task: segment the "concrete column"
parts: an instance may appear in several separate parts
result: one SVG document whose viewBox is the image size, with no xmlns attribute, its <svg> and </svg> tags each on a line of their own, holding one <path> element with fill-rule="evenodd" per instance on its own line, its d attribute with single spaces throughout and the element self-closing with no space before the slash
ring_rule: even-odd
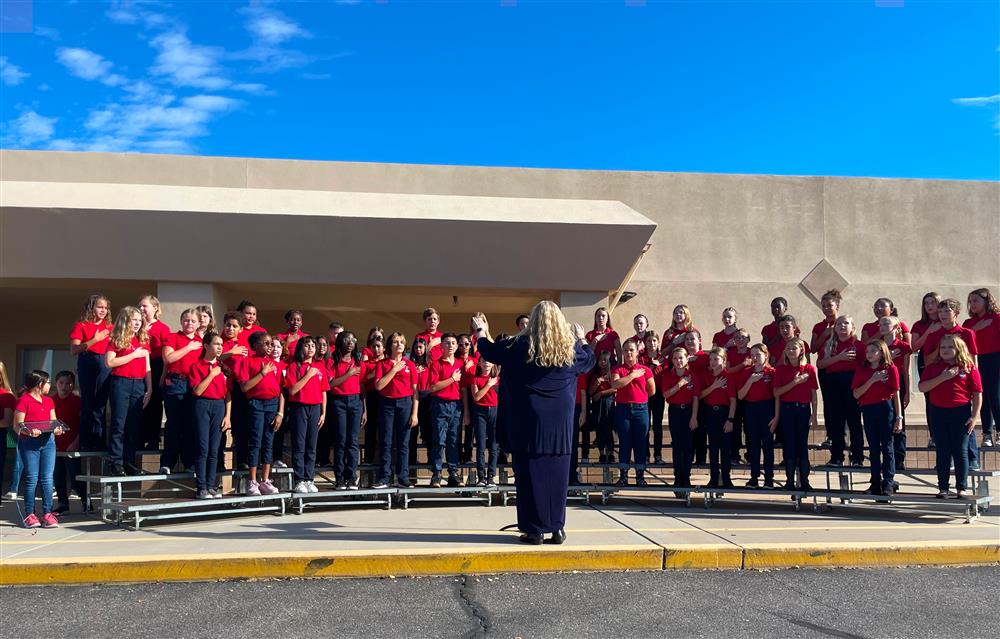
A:
<svg viewBox="0 0 1000 639">
<path fill-rule="evenodd" d="M 571 322 L 581 323 L 588 331 L 593 327 L 593 319 L 595 310 L 602 306 L 608 306 L 608 291 L 574 291 L 560 293 L 560 305 L 567 319 Z"/>
<path fill-rule="evenodd" d="M 178 330 L 180 322 L 180 315 L 184 310 L 203 304 L 211 305 L 217 324 L 221 324 L 222 316 L 228 309 L 224 292 L 216 285 L 208 283 L 170 282 L 158 282 L 156 294 L 161 303 L 161 318 L 172 330 Z"/>
</svg>

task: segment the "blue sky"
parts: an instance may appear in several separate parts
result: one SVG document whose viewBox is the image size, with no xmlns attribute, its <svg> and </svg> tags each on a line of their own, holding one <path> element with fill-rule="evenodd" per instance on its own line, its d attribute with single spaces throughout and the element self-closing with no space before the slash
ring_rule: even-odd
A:
<svg viewBox="0 0 1000 639">
<path fill-rule="evenodd" d="M 0 2 L 0 139 L 4 148 L 124 151 L 356 161 L 705 172 L 1000 179 L 1000 5 L 995 2 L 925 2 L 886 0 L 847 2 L 690 3 L 629 0 L 578 3 L 501 0 L 478 2 L 418 2 L 359 0 L 303 3 L 233 2 Z"/>
</svg>

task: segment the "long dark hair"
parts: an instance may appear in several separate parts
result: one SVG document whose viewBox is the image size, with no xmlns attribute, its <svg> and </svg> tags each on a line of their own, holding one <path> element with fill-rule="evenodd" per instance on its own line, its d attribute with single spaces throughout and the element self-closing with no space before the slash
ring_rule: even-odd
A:
<svg viewBox="0 0 1000 639">
<path fill-rule="evenodd" d="M 428 341 L 421 337 L 416 339 L 415 340 L 411 347 L 409 358 L 416 366 L 428 367 L 429 348 L 427 348 Z M 416 353 L 417 345 L 423 344 L 425 348 L 423 354 L 419 355 Z"/>
<path fill-rule="evenodd" d="M 354 350 L 351 354 L 351 358 L 356 366 L 360 366 L 361 362 L 361 354 L 355 333 L 348 331 L 342 331 L 337 337 L 333 354 L 333 360 L 334 364 L 338 364 L 348 352 L 347 345 L 348 338 L 354 338 L 355 342 Z"/>
<path fill-rule="evenodd" d="M 315 347 L 316 343 L 315 337 L 307 336 L 298 339 L 296 342 L 295 352 L 293 357 L 294 361 L 296 377 L 300 377 L 303 373 L 303 367 L 306 358 L 305 353 L 305 345 L 308 343 L 312 343 Z"/>
</svg>

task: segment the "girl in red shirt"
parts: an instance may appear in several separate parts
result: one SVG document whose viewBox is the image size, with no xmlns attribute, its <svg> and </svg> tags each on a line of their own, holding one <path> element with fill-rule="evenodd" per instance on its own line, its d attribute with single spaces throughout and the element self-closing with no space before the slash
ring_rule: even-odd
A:
<svg viewBox="0 0 1000 639">
<path fill-rule="evenodd" d="M 255 332 L 249 336 L 249 344 L 254 354 L 247 359 L 235 377 L 247 402 L 247 455 L 246 460 L 249 470 L 247 496 L 270 495 L 279 492 L 270 479 L 274 434 L 281 426 L 284 414 L 284 398 L 282 393 L 284 362 L 275 362 L 271 353 L 271 343 L 277 340 L 264 332 Z M 259 483 L 257 472 L 259 466 L 262 472 Z"/>
<path fill-rule="evenodd" d="M 882 297 L 876 300 L 873 305 L 873 313 L 875 317 L 875 321 L 867 323 L 861 328 L 861 339 L 864 344 L 877 335 L 878 331 L 879 320 L 884 317 L 898 317 L 898 312 L 891 299 Z M 900 327 L 902 332 L 901 339 L 909 344 L 911 340 L 911 333 L 909 327 L 900 320 Z"/>
<path fill-rule="evenodd" d="M 112 328 L 110 320 L 110 300 L 103 295 L 96 294 L 89 296 L 79 319 L 70 332 L 70 354 L 77 357 L 77 375 L 81 398 L 81 443 L 84 450 L 93 451 L 104 449 L 105 410 L 110 392 L 110 371 L 107 367 L 104 358 Z"/>
<path fill-rule="evenodd" d="M 974 430 L 982 402 L 982 387 L 981 378 L 966 344 L 961 338 L 955 335 L 947 335 L 942 338 L 938 347 L 938 361 L 927 365 L 918 389 L 929 396 L 937 443 L 936 454 L 936 467 L 938 479 L 939 498 L 947 498 L 949 494 L 950 468 L 954 464 L 957 498 L 966 498 L 966 484 L 968 468 L 968 440 Z"/>
<path fill-rule="evenodd" d="M 690 475 L 694 451 L 692 435 L 698 426 L 698 418 L 700 387 L 699 375 L 689 366 L 688 353 L 684 348 L 676 347 L 670 354 L 671 367 L 662 373 L 660 383 L 664 398 L 668 406 L 668 420 L 671 436 L 672 459 L 674 471 L 674 486 L 678 488 L 691 488 Z"/>
<path fill-rule="evenodd" d="M 282 343 L 271 335 L 271 339 L 267 340 L 268 348 L 268 355 L 275 363 L 281 374 L 282 389 L 281 394 L 285 403 L 285 407 L 280 424 L 273 437 L 272 448 L 272 459 L 274 468 L 281 469 L 288 467 L 284 460 L 285 440 L 289 430 L 287 415 L 287 390 L 284 386 L 284 380 L 287 375 L 287 364 Z"/>
<path fill-rule="evenodd" d="M 780 357 L 782 351 L 776 350 L 777 342 L 779 335 L 779 323 L 781 318 L 788 314 L 788 303 L 786 299 L 782 297 L 776 297 L 771 300 L 770 307 L 770 311 L 774 319 L 771 323 L 763 327 L 761 331 L 762 341 L 768 348 L 773 357 Z"/>
<path fill-rule="evenodd" d="M 645 354 L 645 345 L 647 336 L 651 334 L 655 334 L 655 332 L 649 329 L 649 322 L 647 317 L 643 314 L 637 314 L 633 319 L 633 324 L 635 332 L 631 339 L 635 340 L 640 347 L 640 354 Z"/>
<path fill-rule="evenodd" d="M 352 331 L 343 331 L 337 337 L 333 354 L 328 363 L 330 382 L 330 405 L 327 410 L 332 411 L 332 441 L 333 467 L 337 490 L 358 490 L 357 468 L 359 461 L 359 432 L 368 419 L 363 397 L 363 365 L 356 337 Z"/>
<path fill-rule="evenodd" d="M 329 387 L 325 363 L 315 361 L 317 350 L 315 339 L 311 336 L 298 339 L 294 360 L 288 366 L 284 383 L 288 393 L 289 418 L 292 435 L 292 463 L 295 485 L 293 493 L 314 493 L 319 491 L 314 482 L 316 450 L 319 429 L 324 426 L 327 409 L 327 398 L 326 391 Z"/>
<path fill-rule="evenodd" d="M 248 344 L 249 335 L 255 332 L 266 332 L 268 331 L 257 322 L 257 307 L 250 300 L 241 300 L 236 309 L 242 316 L 241 341 L 244 345 Z M 291 351 L 294 355 L 294 350 Z"/>
<path fill-rule="evenodd" d="M 31 422 L 50 422 L 57 419 L 53 400 L 48 396 L 51 385 L 48 373 L 37 369 L 26 375 L 24 381 L 25 392 L 20 396 L 14 410 L 14 431 L 18 436 L 18 453 L 23 471 L 24 502 L 26 516 L 22 524 L 27 528 L 35 528 L 39 526 L 50 528 L 58 527 L 58 521 L 52 511 L 53 475 L 55 460 L 55 448 L 54 437 L 62 434 L 62 429 L 44 431 Z M 37 485 L 41 483 L 42 517 L 40 521 L 35 512 L 35 496 Z"/>
<path fill-rule="evenodd" d="M 785 490 L 796 490 L 795 471 L 799 471 L 799 490 L 813 490 L 808 480 L 810 469 L 808 454 L 809 427 L 815 427 L 818 383 L 815 368 L 808 363 L 805 343 L 800 338 L 791 338 L 787 342 L 779 364 L 776 368 L 773 385 L 776 399 L 776 418 L 783 431 L 783 453 L 786 469 L 786 479 Z"/>
<path fill-rule="evenodd" d="M 194 308 L 198 312 L 199 324 L 198 333 L 201 338 L 209 332 L 215 333 L 219 332 L 214 317 L 214 311 L 211 305 L 199 305 Z"/>
<path fill-rule="evenodd" d="M 691 332 L 701 333 L 694 327 L 691 311 L 686 305 L 678 305 L 673 310 L 671 324 L 665 332 L 661 340 L 661 349 L 669 353 L 674 348 L 680 346 L 684 346 L 685 335 Z"/>
<path fill-rule="evenodd" d="M 798 338 L 800 333 L 796 318 L 791 315 L 787 314 L 780 317 L 777 322 L 777 335 L 768 346 L 772 359 L 771 364 L 775 366 L 779 363 L 788 341 L 793 338 Z M 803 345 L 807 361 L 808 361 L 811 351 L 807 342 L 803 341 Z"/>
<path fill-rule="evenodd" d="M 283 343 L 283 352 L 290 354 L 294 353 L 297 340 L 310 334 L 302 331 L 303 319 L 303 312 L 294 308 L 285 313 L 284 318 L 287 328 L 286 332 L 280 333 L 275 337 Z"/>
<path fill-rule="evenodd" d="M 611 352 L 605 351 L 597 360 L 597 364 L 594 370 L 589 374 L 588 393 L 590 400 L 590 409 L 589 413 L 590 429 L 595 432 L 595 445 L 599 452 L 598 464 L 615 464 L 614 453 L 614 398 L 616 391 L 611 385 L 612 368 L 611 363 Z M 589 447 L 585 446 L 586 456 L 589 456 Z"/>
<path fill-rule="evenodd" d="M 685 334 L 683 344 L 688 354 L 687 364 L 698 378 L 700 383 L 701 377 L 708 368 L 709 364 L 708 353 L 701 349 L 701 338 L 700 333 L 693 331 Z M 694 464 L 701 465 L 706 464 L 708 439 L 704 421 L 706 413 L 703 409 L 698 411 L 699 426 L 692 434 L 692 443 L 694 454 Z"/>
<path fill-rule="evenodd" d="M 203 356 L 191 366 L 187 375 L 191 387 L 193 432 L 196 442 L 195 464 L 197 499 L 221 498 L 223 493 L 216 487 L 217 461 L 222 433 L 230 428 L 231 404 L 229 377 L 219 361 L 222 351 L 223 338 L 216 333 L 208 332 L 203 337 Z"/>
<path fill-rule="evenodd" d="M 199 357 L 202 351 L 202 341 L 197 332 L 199 325 L 199 318 L 196 309 L 190 308 L 182 312 L 180 318 L 180 330 L 168 336 L 163 345 L 163 356 L 165 369 L 162 386 L 166 419 L 164 438 L 164 447 L 160 460 L 160 474 L 170 474 L 177 462 L 179 456 L 186 469 L 192 469 L 194 464 L 194 446 L 190 434 L 190 412 L 191 408 L 188 379 L 188 369 Z"/>
<path fill-rule="evenodd" d="M 766 345 L 759 343 L 750 348 L 751 365 L 737 374 L 734 383 L 738 400 L 743 401 L 744 420 L 747 442 L 747 453 L 751 477 L 745 486 L 755 488 L 759 486 L 758 479 L 761 474 L 761 457 L 763 453 L 763 462 L 764 488 L 774 489 L 774 432 L 777 426 L 776 409 L 773 387 L 775 369 L 768 364 L 769 355 Z"/>
<path fill-rule="evenodd" d="M 416 473 L 415 468 L 418 462 L 417 456 L 418 450 L 418 436 L 426 449 L 430 451 L 431 441 L 431 429 L 432 423 L 430 415 L 429 382 L 429 364 L 427 340 L 421 337 L 414 340 L 410 350 L 409 359 L 416 365 L 418 375 L 417 396 L 419 401 L 418 412 L 418 427 L 410 430 L 409 456 L 410 476 L 411 483 L 416 483 Z"/>
<path fill-rule="evenodd" d="M 738 313 L 734 307 L 727 307 L 722 314 L 722 319 L 723 329 L 713 335 L 712 345 L 727 349 L 735 346 L 736 333 L 740 330 L 736 325 L 738 317 Z"/>
<path fill-rule="evenodd" d="M 825 292 L 821 299 L 821 308 L 825 317 L 813 327 L 809 344 L 811 352 L 821 353 L 828 341 L 834 338 L 834 330 L 842 301 L 842 296 L 840 290 L 832 289 Z M 824 448 L 829 448 L 833 442 L 830 427 L 834 420 L 835 412 L 831 412 L 832 405 L 825 400 L 830 392 L 827 380 L 827 372 L 824 368 L 817 371 L 821 395 L 824 399 L 823 408 L 825 426 L 827 431 L 825 440 L 820 445 Z"/>
<path fill-rule="evenodd" d="M 152 391 L 151 371 L 149 359 L 149 340 L 141 312 L 135 307 L 127 306 L 119 310 L 105 357 L 105 363 L 111 371 L 111 390 L 110 394 L 111 420 L 109 428 L 109 458 L 114 476 L 122 476 L 126 474 L 139 474 L 140 470 L 135 465 L 135 455 L 140 432 L 143 407 L 149 402 Z"/>
<path fill-rule="evenodd" d="M 740 328 L 734 333 L 732 341 L 733 345 L 726 349 L 727 361 L 726 371 L 733 379 L 751 365 L 751 352 L 749 346 L 749 333 L 746 329 Z M 745 401 L 737 398 L 736 411 L 733 423 L 731 457 L 732 466 L 742 463 L 739 453 L 742 449 L 745 429 L 744 408 Z"/>
<path fill-rule="evenodd" d="M 595 356 L 606 351 L 612 353 L 613 363 L 622 361 L 622 347 L 619 336 L 612 327 L 609 312 L 605 307 L 599 307 L 595 312 L 593 329 L 586 334 L 585 338 L 595 352 Z"/>
<path fill-rule="evenodd" d="M 726 369 L 726 351 L 722 348 L 717 346 L 712 348 L 709 354 L 709 366 L 702 376 L 702 389 L 699 395 L 701 411 L 705 413 L 704 422 L 708 437 L 709 449 L 710 477 L 707 487 L 733 487 L 730 474 L 732 453 L 732 433 L 736 407 L 735 384 L 730 382 Z"/>
<path fill-rule="evenodd" d="M 902 413 L 899 398 L 900 387 L 898 370 L 893 363 L 892 356 L 886 343 L 880 339 L 872 339 L 867 343 L 865 352 L 866 362 L 856 369 L 852 382 L 853 395 L 858 402 L 863 416 L 865 432 L 868 439 L 871 464 L 871 482 L 867 494 L 893 494 L 895 487 L 894 481 L 895 467 L 893 441 L 893 433 L 902 431 Z"/>
<path fill-rule="evenodd" d="M 334 428 L 325 428 L 319 430 L 317 445 L 317 449 L 316 466 L 328 466 L 332 465 L 331 457 L 333 441 Z M 326 336 L 318 335 L 313 337 L 316 341 L 317 351 L 315 361 L 323 364 L 329 371 L 330 363 L 330 344 Z M 332 397 L 328 396 L 327 402 L 329 407 Z"/>
<path fill-rule="evenodd" d="M 659 338 L 654 332 L 650 331 L 645 334 L 646 346 L 640 353 L 638 362 L 651 369 L 654 378 L 655 390 L 649 397 L 648 404 L 650 415 L 650 425 L 653 435 L 654 464 L 664 464 L 662 457 L 663 441 L 663 420 L 665 408 L 665 404 L 659 382 L 659 377 L 663 370 L 669 366 L 668 362 L 660 357 Z"/>
<path fill-rule="evenodd" d="M 143 411 L 141 433 L 139 443 L 140 448 L 146 450 L 160 450 L 161 432 L 163 418 L 163 399 L 161 390 L 164 367 L 162 356 L 162 346 L 172 330 L 160 319 L 161 313 L 160 304 L 157 296 L 147 295 L 139 298 L 139 308 L 143 315 L 149 340 L 150 359 L 152 386 L 152 396 Z"/>
<path fill-rule="evenodd" d="M 374 326 L 369 331 L 366 341 L 366 345 L 362 350 L 362 361 L 367 361 L 374 359 L 373 354 L 374 349 L 373 346 L 376 341 L 381 342 L 383 346 L 385 341 L 384 332 L 380 327 Z"/>
<path fill-rule="evenodd" d="M 496 432 L 497 389 L 499 382 L 499 368 L 485 360 L 480 360 L 477 366 L 477 370 L 470 387 L 473 401 L 472 412 L 475 426 L 476 446 L 477 485 L 481 487 L 495 487 L 498 448 Z M 489 450 L 488 467 L 486 461 L 486 450 Z"/>
<path fill-rule="evenodd" d="M 471 406 L 471 386 L 472 380 L 475 376 L 479 357 L 475 350 L 474 342 L 469 334 L 458 334 L 457 339 L 457 349 L 455 355 L 456 360 L 460 361 L 462 365 L 462 379 L 460 383 L 460 392 L 462 404 L 462 416 L 461 463 L 465 464 L 471 462 L 475 434 Z"/>
<path fill-rule="evenodd" d="M 827 391 L 823 398 L 830 422 L 826 424 L 827 432 L 832 441 L 830 466 L 840 466 L 844 465 L 845 441 L 845 427 L 850 433 L 850 462 L 852 466 L 862 467 L 864 456 L 864 438 L 860 410 L 852 392 L 851 385 L 855 371 L 864 356 L 865 346 L 856 338 L 854 320 L 850 315 L 842 315 L 836 320 L 833 338 L 826 342 L 817 362 L 818 369 L 826 371 Z"/>
<path fill-rule="evenodd" d="M 241 339 L 242 330 L 240 313 L 228 312 L 224 314 L 222 331 L 223 343 L 223 351 L 219 359 L 227 378 L 236 381 L 243 375 L 243 368 L 249 355 L 253 352 L 247 339 Z M 239 384 L 230 384 L 231 406 L 230 433 L 233 455 L 234 469 L 248 470 L 249 409 L 248 401 Z M 224 470 L 225 464 L 226 435 L 220 437 L 217 459 L 218 471 Z"/>
<path fill-rule="evenodd" d="M 938 306 L 942 298 L 937 292 L 929 292 L 923 296 L 921 304 L 921 319 L 915 322 L 911 330 L 911 342 L 912 350 L 916 355 L 916 362 L 918 378 L 923 379 L 922 372 L 926 364 L 924 344 L 929 336 L 941 328 L 938 318 Z M 934 434 L 929 399 L 924 393 L 925 413 L 927 417 L 929 436 L 928 447 L 935 448 Z"/>
<path fill-rule="evenodd" d="M 363 372 L 366 410 L 369 418 L 364 428 L 364 439 L 362 451 L 364 464 L 373 464 L 377 462 L 377 454 L 381 447 L 380 440 L 382 428 L 381 423 L 381 413 L 378 392 L 376 388 L 378 364 L 385 359 L 384 340 L 379 338 L 381 330 L 376 327 L 377 333 L 370 332 L 370 336 L 367 347 L 362 351 L 362 358 L 365 365 Z"/>
<path fill-rule="evenodd" d="M 649 395 L 655 392 L 655 384 L 652 372 L 648 367 L 638 363 L 638 347 L 636 342 L 629 340 L 624 347 L 622 365 L 615 367 L 612 372 L 611 387 L 616 390 L 615 428 L 619 441 L 619 477 L 616 486 L 628 486 L 628 470 L 630 462 L 634 454 L 637 486 L 646 486 L 644 475 L 648 452 L 648 432 L 650 424 L 648 405 Z"/>
<path fill-rule="evenodd" d="M 417 394 L 418 374 L 415 365 L 405 357 L 406 339 L 402 333 L 395 332 L 389 336 L 390 355 L 378 364 L 375 387 L 380 396 L 380 407 L 382 419 L 381 473 L 372 488 L 387 488 L 392 478 L 392 471 L 394 465 L 397 485 L 404 488 L 414 487 L 410 482 L 408 463 L 409 430 L 417 426 L 418 401 Z M 450 448 L 457 448 L 457 423 L 448 436 L 452 440 Z M 453 334 L 450 339 L 452 355 L 454 351 L 455 340 Z M 454 372 L 460 377 L 457 367 Z"/>
<path fill-rule="evenodd" d="M 897 316 L 883 316 L 879 321 L 879 326 L 875 338 L 886 344 L 899 378 L 900 409 L 898 414 L 901 418 L 901 430 L 893 431 L 894 464 L 897 472 L 905 469 L 906 443 L 906 429 L 905 412 L 909 403 L 910 379 L 909 373 L 911 345 L 901 339 L 901 323 Z"/>
<path fill-rule="evenodd" d="M 983 436 L 982 446 L 989 448 L 995 446 L 995 426 L 1000 423 L 1000 304 L 988 288 L 979 288 L 969 293 L 967 303 L 970 317 L 963 323 L 963 327 L 971 330 L 975 333 L 978 350 L 978 363 L 984 390 L 981 417 Z"/>
</svg>

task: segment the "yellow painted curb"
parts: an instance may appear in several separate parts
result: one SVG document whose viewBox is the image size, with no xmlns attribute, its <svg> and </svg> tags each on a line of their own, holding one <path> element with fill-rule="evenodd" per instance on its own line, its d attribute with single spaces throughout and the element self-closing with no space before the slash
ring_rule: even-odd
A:
<svg viewBox="0 0 1000 639">
<path fill-rule="evenodd" d="M 996 564 L 1000 562 L 1000 543 L 960 543 L 952 544 L 931 542 L 906 544 L 858 544 L 788 547 L 745 547 L 744 552 L 744 568 L 751 570 L 802 567 L 865 567 L 921 565 Z"/>
<path fill-rule="evenodd" d="M 743 565 L 743 549 L 733 545 L 707 545 L 705 546 L 665 546 L 663 568 L 667 570 L 676 569 L 741 569 Z"/>
<path fill-rule="evenodd" d="M 233 579 L 266 578 L 415 576 L 525 572 L 661 570 L 663 558 L 662 549 L 655 547 L 638 549 L 557 550 L 534 552 L 474 552 L 385 555 L 294 555 L 263 557 L 194 558 L 182 556 L 160 559 L 131 558 L 117 561 L 65 561 L 53 560 L 13 561 L 0 564 L 0 585 L 29 585 L 182 581 L 211 581 Z"/>
</svg>

